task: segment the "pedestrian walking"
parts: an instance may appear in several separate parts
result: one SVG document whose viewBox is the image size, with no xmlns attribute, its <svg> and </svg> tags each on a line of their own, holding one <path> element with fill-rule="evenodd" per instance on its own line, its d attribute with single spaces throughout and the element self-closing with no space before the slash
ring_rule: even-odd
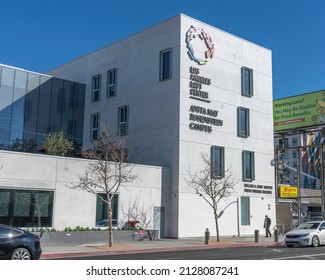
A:
<svg viewBox="0 0 325 280">
<path fill-rule="evenodd" d="M 266 236 L 264 237 L 269 237 L 269 236 L 271 237 L 272 235 L 270 231 L 271 221 L 271 219 L 266 215 L 265 214 L 264 225 Z"/>
</svg>

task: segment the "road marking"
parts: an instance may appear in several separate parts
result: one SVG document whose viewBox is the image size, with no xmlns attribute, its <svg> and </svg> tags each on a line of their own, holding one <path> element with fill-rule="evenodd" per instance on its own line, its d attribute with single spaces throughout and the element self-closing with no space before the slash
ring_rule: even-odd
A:
<svg viewBox="0 0 325 280">
<path fill-rule="evenodd" d="M 273 251 L 278 252 L 282 252 L 282 250 L 277 249 L 273 249 Z"/>
<path fill-rule="evenodd" d="M 281 260 L 290 259 L 303 258 L 316 259 L 313 257 L 321 256 L 325 256 L 325 253 L 321 254 L 320 254 L 304 255 L 290 256 L 286 257 L 276 258 L 271 258 L 274 260 Z"/>
</svg>

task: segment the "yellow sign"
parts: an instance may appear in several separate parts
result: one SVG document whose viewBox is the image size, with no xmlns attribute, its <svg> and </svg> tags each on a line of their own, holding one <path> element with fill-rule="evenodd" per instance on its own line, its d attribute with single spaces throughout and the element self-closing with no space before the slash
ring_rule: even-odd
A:
<svg viewBox="0 0 325 280">
<path fill-rule="evenodd" d="M 298 196 L 298 188 L 296 186 L 280 185 L 279 186 L 279 198 L 297 198 Z"/>
</svg>

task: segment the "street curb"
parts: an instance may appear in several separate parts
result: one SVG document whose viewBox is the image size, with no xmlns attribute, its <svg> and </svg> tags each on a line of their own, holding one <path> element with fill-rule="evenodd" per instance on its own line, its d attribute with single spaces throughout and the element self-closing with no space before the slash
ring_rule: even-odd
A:
<svg viewBox="0 0 325 280">
<path fill-rule="evenodd" d="M 283 242 L 271 242 L 269 243 L 240 243 L 226 244 L 208 245 L 186 246 L 180 246 L 160 248 L 147 248 L 129 249 L 113 250 L 111 251 L 107 250 L 103 251 L 81 252 L 52 253 L 42 254 L 40 260 L 45 260 L 63 258 L 82 257 L 93 256 L 112 255 L 127 254 L 146 253 L 159 252 L 178 251 L 182 251 L 200 249 L 209 249 L 224 248 L 247 247 L 263 247 L 278 246 L 283 245 Z"/>
</svg>

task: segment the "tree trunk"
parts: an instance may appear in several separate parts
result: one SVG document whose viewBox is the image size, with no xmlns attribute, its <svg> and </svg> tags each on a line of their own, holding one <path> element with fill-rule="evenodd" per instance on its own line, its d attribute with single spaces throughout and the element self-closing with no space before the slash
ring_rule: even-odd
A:
<svg viewBox="0 0 325 280">
<path fill-rule="evenodd" d="M 221 241 L 220 240 L 219 231 L 218 220 L 217 207 L 218 206 L 214 205 L 214 214 L 215 222 L 216 230 L 217 242 Z"/>
<path fill-rule="evenodd" d="M 106 201 L 108 201 L 107 206 L 108 215 L 107 215 L 109 220 L 108 235 L 108 241 L 109 247 L 112 247 L 113 245 L 113 234 L 112 217 L 112 198 L 110 198 Z"/>
</svg>

